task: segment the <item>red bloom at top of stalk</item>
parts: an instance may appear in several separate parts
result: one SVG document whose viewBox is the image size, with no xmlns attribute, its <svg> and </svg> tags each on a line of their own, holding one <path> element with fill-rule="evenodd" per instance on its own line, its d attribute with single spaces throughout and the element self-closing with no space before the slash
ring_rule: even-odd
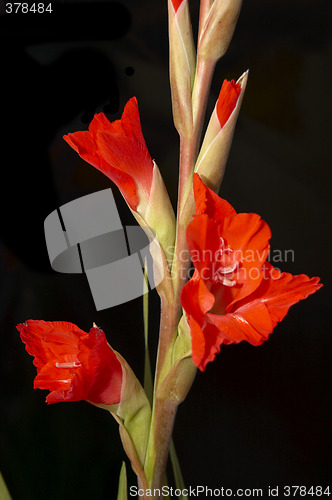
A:
<svg viewBox="0 0 332 500">
<path fill-rule="evenodd" d="M 222 86 L 216 105 L 216 110 L 221 129 L 223 127 L 229 118 L 233 111 L 236 105 L 238 99 L 241 92 L 241 87 L 240 83 L 235 83 L 234 80 L 228 81 L 225 79 Z"/>
<path fill-rule="evenodd" d="M 34 388 L 47 389 L 51 391 L 46 400 L 49 404 L 58 402 L 86 400 L 96 404 L 112 405 L 120 402 L 122 382 L 122 367 L 114 352 L 108 345 L 104 332 L 97 327 L 92 327 L 88 334 L 72 323 L 66 322 L 49 322 L 34 320 L 29 320 L 17 326 L 22 340 L 26 345 L 26 351 L 34 357 L 34 364 L 37 368 L 37 375 L 34 381 Z"/>
<path fill-rule="evenodd" d="M 110 178 L 118 187 L 132 210 L 137 212 L 137 207 L 142 202 L 145 206 L 148 202 L 152 182 L 154 165 L 146 145 L 141 128 L 137 101 L 135 97 L 129 100 L 124 109 L 121 119 L 111 123 L 103 113 L 95 114 L 88 131 L 81 131 L 65 135 L 64 139 L 82 158 Z"/>
<path fill-rule="evenodd" d="M 196 206 L 196 215 L 187 228 L 187 240 L 195 270 L 193 277 L 183 288 L 181 296 L 181 304 L 185 311 L 191 332 L 192 342 L 192 355 L 194 363 L 203 371 L 207 363 L 213 360 L 220 349 L 221 344 L 237 343 L 244 340 L 258 346 L 265 341 L 274 328 L 285 316 L 291 306 L 318 290 L 321 286 L 317 277 L 311 279 L 305 275 L 294 276 L 288 273 L 282 273 L 266 261 L 269 250 L 270 231 L 268 225 L 256 214 L 237 214 L 231 205 L 205 186 L 197 174 L 194 174 L 194 190 Z"/>
</svg>

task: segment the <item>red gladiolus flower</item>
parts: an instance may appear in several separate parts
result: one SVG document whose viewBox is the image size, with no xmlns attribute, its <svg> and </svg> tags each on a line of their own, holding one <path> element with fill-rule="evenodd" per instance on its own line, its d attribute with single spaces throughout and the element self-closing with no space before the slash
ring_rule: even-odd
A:
<svg viewBox="0 0 332 500">
<path fill-rule="evenodd" d="M 26 345 L 26 351 L 34 357 L 34 364 L 37 368 L 37 375 L 34 381 L 34 388 L 47 389 L 51 391 L 46 400 L 49 404 L 58 402 L 86 400 L 95 404 L 113 405 L 120 402 L 122 381 L 122 367 L 114 352 L 107 343 L 104 332 L 97 327 L 92 327 L 88 334 L 72 323 L 66 322 L 50 322 L 30 320 L 17 326 L 22 340 Z"/>
<path fill-rule="evenodd" d="M 69 145 L 86 161 L 102 172 L 116 184 L 132 210 L 136 212 L 140 205 L 140 214 L 144 213 L 149 199 L 153 176 L 154 163 L 149 153 L 143 135 L 139 115 L 137 100 L 134 96 L 125 106 L 121 119 L 111 123 L 103 113 L 95 114 L 88 131 L 81 131 L 67 134 L 63 137 Z"/>
<path fill-rule="evenodd" d="M 220 124 L 221 129 L 225 124 L 235 108 L 238 99 L 241 92 L 241 87 L 240 83 L 235 83 L 234 80 L 228 81 L 224 80 L 216 105 L 216 110 L 218 119 Z"/>
<path fill-rule="evenodd" d="M 150 239 L 152 233 L 156 235 L 160 245 L 167 255 L 175 240 L 175 218 L 173 209 L 161 175 L 156 163 L 152 160 L 147 148 L 142 132 L 136 98 L 132 97 L 125 106 L 121 119 L 111 123 L 103 113 L 96 114 L 89 127 L 89 131 L 81 131 L 69 134 L 63 137 L 71 147 L 85 160 L 103 173 L 117 185 L 136 219 L 146 232 Z"/>
<path fill-rule="evenodd" d="M 283 319 L 291 306 L 318 290 L 321 286 L 317 277 L 311 278 L 305 275 L 294 276 L 288 273 L 281 273 L 266 261 L 269 250 L 270 229 L 256 214 L 237 214 L 231 205 L 220 198 L 203 184 L 198 175 L 194 173 L 194 190 L 196 206 L 196 215 L 187 228 L 187 240 L 195 270 L 193 277 L 183 288 L 181 296 L 181 304 L 185 311 L 191 332 L 192 342 L 192 357 L 195 364 L 203 371 L 207 363 L 213 360 L 220 349 L 221 344 L 237 343 L 245 340 L 256 346 L 267 340 L 277 323 Z"/>
</svg>

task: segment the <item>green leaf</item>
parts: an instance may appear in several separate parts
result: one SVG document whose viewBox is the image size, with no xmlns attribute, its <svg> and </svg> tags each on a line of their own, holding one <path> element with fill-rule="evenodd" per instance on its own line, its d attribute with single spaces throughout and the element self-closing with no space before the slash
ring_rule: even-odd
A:
<svg viewBox="0 0 332 500">
<path fill-rule="evenodd" d="M 174 479 L 176 487 L 182 491 L 185 489 L 185 486 L 177 455 L 176 453 L 173 439 L 172 438 L 170 445 L 170 457 L 173 471 Z M 181 500 L 187 500 L 188 496 L 182 495 L 178 497 Z"/>
<path fill-rule="evenodd" d="M 117 500 L 127 500 L 127 481 L 126 466 L 125 462 L 122 462 L 121 470 L 120 471 L 119 480 L 118 491 Z"/>
<path fill-rule="evenodd" d="M 12 500 L 12 499 L 8 490 L 6 484 L 2 475 L 0 471 L 0 500 Z"/>
</svg>

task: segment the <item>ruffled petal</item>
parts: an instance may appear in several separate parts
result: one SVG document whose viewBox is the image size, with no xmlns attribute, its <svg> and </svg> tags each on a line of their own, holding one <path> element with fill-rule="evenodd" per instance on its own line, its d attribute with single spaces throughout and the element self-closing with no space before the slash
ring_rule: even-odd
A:
<svg viewBox="0 0 332 500">
<path fill-rule="evenodd" d="M 118 187 L 132 210 L 137 212 L 137 207 L 141 202 L 146 208 L 149 198 L 153 175 L 153 162 L 147 148 L 142 132 L 137 101 L 134 96 L 126 105 L 121 120 L 110 122 L 103 113 L 96 114 L 90 124 L 89 131 L 73 133 L 63 136 L 67 143 L 86 161 L 110 178 Z"/>
<path fill-rule="evenodd" d="M 306 274 L 294 275 L 284 272 L 282 273 L 273 267 L 270 263 L 266 262 L 264 268 L 264 272 L 266 276 L 259 288 L 254 294 L 268 309 L 271 319 L 274 328 L 278 322 L 282 321 L 291 306 L 306 298 L 320 289 L 323 285 L 318 277 L 309 278 Z"/>
<path fill-rule="evenodd" d="M 207 314 L 208 321 L 215 325 L 219 332 L 219 340 L 223 341 L 226 340 L 230 343 L 238 343 L 245 340 L 253 345 L 257 346 L 261 344 L 266 340 L 273 329 L 272 322 L 268 311 L 264 304 L 257 302 L 254 304 L 248 304 L 241 307 L 235 312 L 222 315 Z"/>
<path fill-rule="evenodd" d="M 191 330 L 192 342 L 192 358 L 193 362 L 201 371 L 205 370 L 207 363 L 213 361 L 217 353 L 219 353 L 222 340 L 219 341 L 219 330 L 212 324 L 206 324 L 204 328 L 193 318 L 188 321 Z"/>
<path fill-rule="evenodd" d="M 95 326 L 90 330 L 88 338 L 82 341 L 87 348 L 89 353 L 88 364 L 91 375 L 91 384 L 87 399 L 95 403 L 111 405 L 119 402 L 121 393 L 122 381 L 123 377 L 121 365 L 116 355 L 107 342 L 104 332 Z"/>
<path fill-rule="evenodd" d="M 221 198 L 205 185 L 202 181 L 197 173 L 194 173 L 193 178 L 193 186 L 196 208 L 196 214 L 207 214 L 211 218 L 220 223 L 225 217 L 236 214 L 235 209 L 225 200 Z"/>
<path fill-rule="evenodd" d="M 220 235 L 224 239 L 225 245 L 229 247 L 234 251 L 236 258 L 240 263 L 238 270 L 234 278 L 241 287 L 233 287 L 233 292 L 232 301 L 228 303 L 226 311 L 230 313 L 234 303 L 249 295 L 258 288 L 263 278 L 262 268 L 267 258 L 270 249 L 269 242 L 271 235 L 270 229 L 266 222 L 261 219 L 259 215 L 251 213 L 242 213 L 234 216 L 227 217 L 220 223 Z"/>
<path fill-rule="evenodd" d="M 181 293 L 181 304 L 188 316 L 192 316 L 201 321 L 205 314 L 212 309 L 215 301 L 214 295 L 209 291 L 202 279 L 200 279 L 198 274 L 195 270 L 194 276 L 183 286 Z"/>
<path fill-rule="evenodd" d="M 264 278 L 259 288 L 251 295 L 236 303 L 231 313 L 223 315 L 207 314 L 208 321 L 213 323 L 220 331 L 220 335 L 235 343 L 245 340 L 256 346 L 262 344 L 269 336 L 275 327 L 286 315 L 290 307 L 301 300 L 316 292 L 322 285 L 317 277 L 311 278 L 303 274 L 294 276 L 288 273 L 281 273 L 270 264 L 266 263 L 263 270 Z"/>
<path fill-rule="evenodd" d="M 72 357 L 76 358 L 78 351 L 79 337 L 86 335 L 86 333 L 75 325 L 68 322 L 47 322 L 40 320 L 27 320 L 26 322 L 17 326 L 17 328 L 20 332 L 21 339 L 25 343 L 27 352 L 34 357 L 33 363 L 37 368 L 37 372 L 50 361 L 69 361 Z"/>
</svg>

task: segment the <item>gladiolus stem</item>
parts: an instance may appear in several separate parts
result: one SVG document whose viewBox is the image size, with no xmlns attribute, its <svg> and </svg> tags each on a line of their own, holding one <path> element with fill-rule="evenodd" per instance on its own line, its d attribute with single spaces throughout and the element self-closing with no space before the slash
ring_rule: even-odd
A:
<svg viewBox="0 0 332 500">
<path fill-rule="evenodd" d="M 196 136 L 189 139 L 181 136 L 178 214 L 177 235 L 172 273 L 174 295 L 171 299 L 160 294 L 161 302 L 160 329 L 158 351 L 155 378 L 155 388 L 151 423 L 144 470 L 150 488 L 160 489 L 163 484 L 175 417 L 179 402 L 167 396 L 158 397 L 158 391 L 172 366 L 172 353 L 178 325 L 181 315 L 180 296 L 181 286 L 187 281 L 190 258 L 187 246 L 185 232 L 187 224 L 194 212 L 194 203 L 190 204 L 193 211 L 183 210 L 183 205 L 190 196 L 192 188 L 192 172 L 197 153 Z M 182 215 L 187 214 L 185 222 Z"/>
<path fill-rule="evenodd" d="M 172 361 L 171 359 L 172 349 L 178 324 L 180 317 L 181 308 L 179 300 L 174 300 L 171 304 L 161 295 L 161 311 L 160 316 L 159 339 L 156 367 L 155 380 L 155 393 L 170 369 Z"/>
<path fill-rule="evenodd" d="M 177 333 L 177 329 L 181 315 L 180 296 L 181 289 L 188 279 L 188 272 L 190 264 L 190 256 L 186 239 L 186 229 L 195 211 L 192 183 L 193 170 L 197 159 L 211 84 L 216 62 L 213 58 L 197 57 L 196 72 L 191 97 L 192 122 L 190 127 L 177 127 L 180 135 L 180 153 L 176 240 L 175 249 L 171 270 L 172 287 L 173 293 L 166 296 L 160 292 L 161 304 L 161 313 L 159 341 L 156 368 L 152 417 L 144 470 L 149 488 L 161 488 L 164 481 L 168 454 L 177 407 L 180 401 L 173 397 L 173 392 L 169 387 L 165 394 L 161 387 L 164 380 L 168 388 L 166 378 L 172 367 L 172 355 Z M 212 4 L 212 0 L 201 0 L 199 38 Z M 194 378 L 188 375 L 188 386 L 188 390 Z"/>
<path fill-rule="evenodd" d="M 173 284 L 175 303 L 179 301 L 179 296 L 182 284 L 186 282 L 188 277 L 187 272 L 189 267 L 190 257 L 187 247 L 186 238 L 186 228 L 189 221 L 194 212 L 194 204 L 192 205 L 193 211 L 189 214 L 187 220 L 183 219 L 184 206 L 192 190 L 192 174 L 197 152 L 195 136 L 189 139 L 185 137 L 180 137 L 180 158 L 179 181 L 179 188 L 177 214 L 177 227 L 174 257 L 171 273 Z"/>
<path fill-rule="evenodd" d="M 171 367 L 172 361 L 172 349 L 179 320 L 181 308 L 178 301 L 173 303 L 167 302 L 166 298 L 161 295 L 161 313 L 159 342 L 155 377 L 154 396 L 151 424 L 144 469 L 149 488 L 161 488 L 164 480 L 169 448 L 177 406 L 172 399 L 158 398 L 158 390 L 161 384 Z"/>
<path fill-rule="evenodd" d="M 150 437 L 145 464 L 145 474 L 147 478 L 149 489 L 160 489 L 164 483 L 165 474 L 171 438 L 178 405 L 170 399 L 164 400 L 156 398 L 153 414 Z M 156 497 L 156 500 L 160 497 Z"/>
</svg>

